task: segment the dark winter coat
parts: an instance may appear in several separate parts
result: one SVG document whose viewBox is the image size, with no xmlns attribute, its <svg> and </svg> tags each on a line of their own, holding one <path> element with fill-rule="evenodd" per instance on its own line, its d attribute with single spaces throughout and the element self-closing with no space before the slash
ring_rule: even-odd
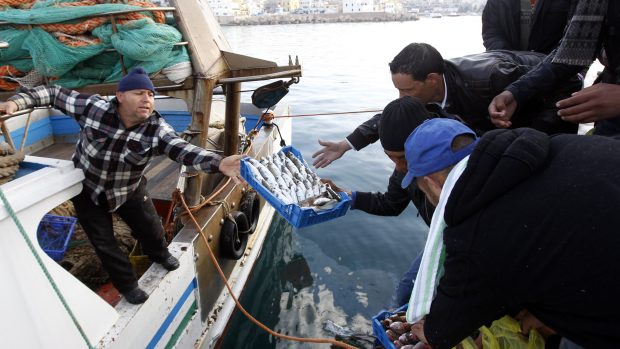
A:
<svg viewBox="0 0 620 349">
<path fill-rule="evenodd" d="M 572 0 L 537 0 L 535 7 L 532 14 L 527 47 L 521 47 L 521 0 L 488 0 L 482 14 L 482 30 L 483 44 L 487 50 L 505 49 L 518 51 L 525 50 L 548 54 L 557 46 L 560 41 L 569 18 L 569 11 Z"/>
<path fill-rule="evenodd" d="M 596 136 L 559 135 L 551 137 L 532 129 L 493 130 L 482 137 L 469 159 L 466 169 L 456 183 L 446 203 L 444 241 L 446 250 L 445 269 L 425 323 L 424 333 L 434 349 L 450 348 L 480 327 L 506 314 L 526 309 L 545 324 L 570 340 L 588 348 L 617 348 L 620 341 L 620 240 L 620 170 L 620 141 Z"/>
<path fill-rule="evenodd" d="M 528 104 L 538 96 L 546 94 L 564 84 L 572 76 L 582 70 L 584 67 L 564 64 L 552 63 L 556 51 L 554 50 L 541 64 L 524 76 L 510 85 L 505 89 L 511 92 L 519 105 Z M 620 84 L 620 4 L 616 1 L 609 1 L 607 13 L 602 30 L 599 35 L 600 45 L 604 50 L 605 54 L 603 60 L 605 68 L 600 77 L 601 82 Z M 618 117 L 601 122 L 597 127 L 598 133 L 602 135 L 620 135 L 620 112 Z"/>
<path fill-rule="evenodd" d="M 405 210 L 412 201 L 418 210 L 418 213 L 428 226 L 430 224 L 434 210 L 434 206 L 427 200 L 423 192 L 417 186 L 414 182 L 406 189 L 402 188 L 401 183 L 405 175 L 404 173 L 395 170 L 390 177 L 387 192 L 383 193 L 373 192 L 356 192 L 354 201 L 351 208 L 361 210 L 370 214 L 384 216 L 397 216 Z"/>
</svg>

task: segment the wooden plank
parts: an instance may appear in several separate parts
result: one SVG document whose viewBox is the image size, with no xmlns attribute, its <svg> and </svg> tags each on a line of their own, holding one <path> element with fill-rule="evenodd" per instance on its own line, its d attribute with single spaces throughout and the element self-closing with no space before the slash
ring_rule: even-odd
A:
<svg viewBox="0 0 620 349">
<path fill-rule="evenodd" d="M 45 148 L 32 153 L 32 155 L 41 157 L 45 157 L 64 160 L 71 160 L 76 145 L 72 143 L 56 143 Z"/>
</svg>

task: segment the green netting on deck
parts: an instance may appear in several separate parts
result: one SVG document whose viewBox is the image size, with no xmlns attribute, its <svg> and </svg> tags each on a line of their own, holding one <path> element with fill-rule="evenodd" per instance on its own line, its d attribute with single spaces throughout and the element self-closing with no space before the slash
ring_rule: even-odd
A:
<svg viewBox="0 0 620 349">
<path fill-rule="evenodd" d="M 0 12 L 0 21 L 4 21 L 16 24 L 47 24 L 63 22 L 77 19 L 82 17 L 109 13 L 109 12 L 140 9 L 141 7 L 122 4 L 103 4 L 99 5 L 74 7 L 70 6 L 60 7 L 54 6 L 60 3 L 71 2 L 74 1 L 50 1 L 46 2 L 36 2 L 32 9 L 27 10 L 13 9 L 7 9 Z"/>
<path fill-rule="evenodd" d="M 100 14 L 140 8 L 136 6 L 120 4 L 110 4 L 87 6 L 56 7 L 59 1 L 39 1 L 29 10 L 8 9 L 0 12 L 0 20 L 12 23 L 0 27 L 0 38 L 11 46 L 0 51 L 0 65 L 10 65 L 25 73 L 34 69 L 41 77 L 69 88 L 76 88 L 89 84 L 118 81 L 122 77 L 121 56 L 125 67 L 129 69 L 136 66 L 141 66 L 150 74 L 158 72 L 165 68 L 181 62 L 189 62 L 189 55 L 184 47 L 174 45 L 182 40 L 182 34 L 171 25 L 155 23 L 150 12 L 139 12 L 147 17 L 135 20 L 122 20 L 115 26 L 118 32 L 114 33 L 108 18 L 104 23 L 84 33 L 74 34 L 58 34 L 48 27 L 44 30 L 37 24 L 78 24 L 90 18 L 80 18 L 87 15 Z M 81 46 L 73 46 L 59 41 L 59 36 L 68 41 L 79 42 Z M 118 52 L 108 52 L 111 48 Z M 29 27 L 22 24 L 34 25 Z"/>
</svg>

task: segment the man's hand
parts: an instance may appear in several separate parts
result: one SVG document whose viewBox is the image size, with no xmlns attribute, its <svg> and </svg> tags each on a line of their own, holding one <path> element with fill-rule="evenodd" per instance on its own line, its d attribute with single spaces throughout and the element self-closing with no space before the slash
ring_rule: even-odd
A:
<svg viewBox="0 0 620 349">
<path fill-rule="evenodd" d="M 422 319 L 412 325 L 411 330 L 411 332 L 415 334 L 420 341 L 420 343 L 425 343 L 423 344 L 428 345 L 428 342 L 425 337 L 424 331 L 424 327 L 425 319 Z"/>
<path fill-rule="evenodd" d="M 221 160 L 219 167 L 219 171 L 225 175 L 232 178 L 235 184 L 240 184 L 242 181 L 240 177 L 240 160 L 247 155 L 231 155 Z"/>
<path fill-rule="evenodd" d="M 312 158 L 314 158 L 313 166 L 317 168 L 322 168 L 326 167 L 334 161 L 338 159 L 347 151 L 351 149 L 351 147 L 347 141 L 345 140 L 339 142 L 335 142 L 318 140 L 319 144 L 324 147 L 312 155 Z"/>
<path fill-rule="evenodd" d="M 508 91 L 505 91 L 494 97 L 489 106 L 488 110 L 491 122 L 498 128 L 508 128 L 512 125 L 510 119 L 511 119 L 517 107 L 517 103 L 512 93 Z"/>
<path fill-rule="evenodd" d="M 15 102 L 11 101 L 7 101 L 7 102 L 0 103 L 0 113 L 3 114 L 11 114 L 19 110 L 19 108 L 17 104 Z"/>
<path fill-rule="evenodd" d="M 533 315 L 524 309 L 518 313 L 515 317 L 520 323 L 521 333 L 528 335 L 532 329 L 536 329 L 545 338 L 556 333 L 553 329 L 549 328 Z"/>
<path fill-rule="evenodd" d="M 555 105 L 559 108 L 558 115 L 565 121 L 577 123 L 587 123 L 612 118 L 620 115 L 620 85 L 603 83 L 599 83 L 586 88 L 572 94 L 572 96 L 560 101 Z"/>
<path fill-rule="evenodd" d="M 351 197 L 352 193 L 351 191 L 343 188 L 341 188 L 338 186 L 330 179 L 323 178 L 322 180 L 321 178 L 321 182 L 329 185 L 334 191 L 339 192 L 343 192 L 347 193 L 348 196 Z"/>
</svg>

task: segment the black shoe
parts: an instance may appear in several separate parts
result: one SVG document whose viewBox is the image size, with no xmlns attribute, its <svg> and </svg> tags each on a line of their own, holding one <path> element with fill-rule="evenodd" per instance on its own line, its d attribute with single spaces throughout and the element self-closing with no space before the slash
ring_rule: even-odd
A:
<svg viewBox="0 0 620 349">
<path fill-rule="evenodd" d="M 161 264 L 162 266 L 163 267 L 169 271 L 171 271 L 175 270 L 179 268 L 180 264 L 177 258 L 176 258 L 170 254 L 168 254 L 168 256 L 162 259 L 154 262 Z"/>
<path fill-rule="evenodd" d="M 145 302 L 148 298 L 150 296 L 144 291 L 138 287 L 137 287 L 127 292 L 123 293 L 122 293 L 125 298 L 129 303 L 136 304 L 141 304 Z"/>
</svg>

